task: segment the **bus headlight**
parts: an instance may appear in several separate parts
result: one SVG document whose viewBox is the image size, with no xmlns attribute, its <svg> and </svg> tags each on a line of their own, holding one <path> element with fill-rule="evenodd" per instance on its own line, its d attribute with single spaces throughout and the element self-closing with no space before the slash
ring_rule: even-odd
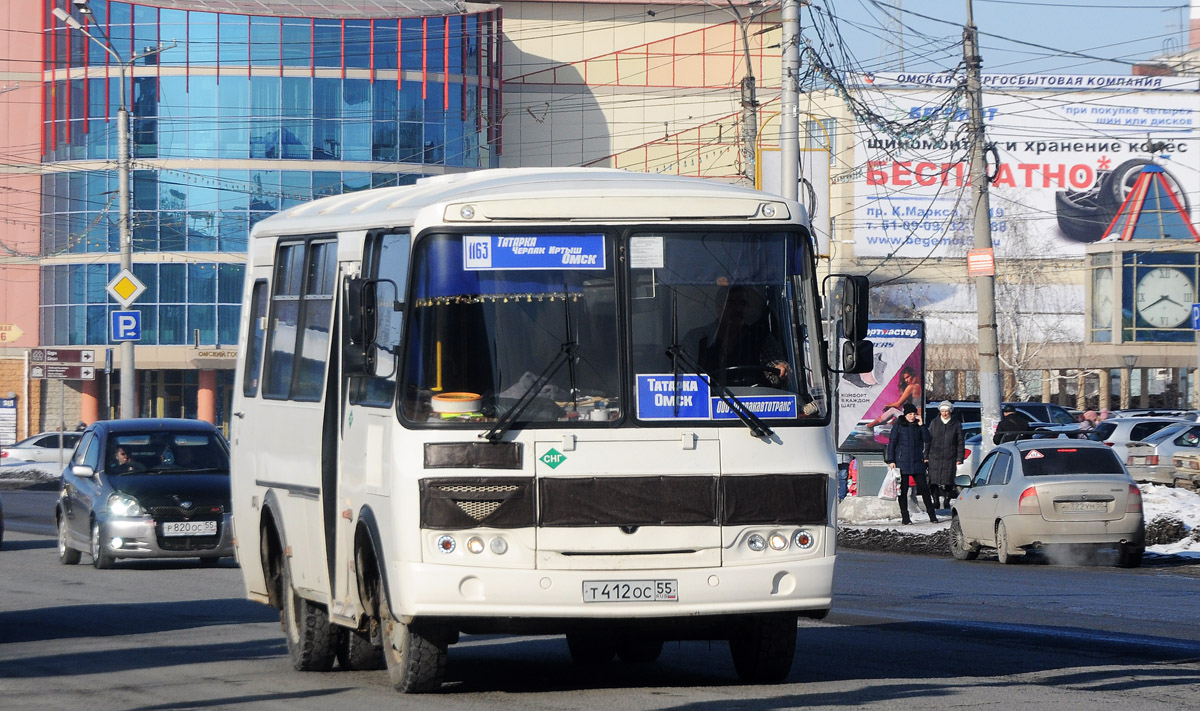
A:
<svg viewBox="0 0 1200 711">
<path fill-rule="evenodd" d="M 477 536 L 472 536 L 466 543 L 466 547 L 469 552 L 473 554 L 477 554 L 482 553 L 485 547 L 482 539 Z"/>
<path fill-rule="evenodd" d="M 756 552 L 764 550 L 766 546 L 766 541 L 762 535 L 756 533 L 751 535 L 746 539 L 746 544 L 749 549 Z"/>
<path fill-rule="evenodd" d="M 439 551 L 445 554 L 452 553 L 456 548 L 456 541 L 452 536 L 446 535 L 441 535 L 436 542 L 436 546 Z"/>
<path fill-rule="evenodd" d="M 793 539 L 796 547 L 805 550 L 809 549 L 815 544 L 815 538 L 806 530 L 801 529 L 795 533 Z"/>
<path fill-rule="evenodd" d="M 778 532 L 772 532 L 768 539 L 769 546 L 774 550 L 781 551 L 787 548 L 788 544 L 788 539 L 786 535 Z"/>
<path fill-rule="evenodd" d="M 502 555 L 506 553 L 508 548 L 508 545 L 504 538 L 500 537 L 496 537 L 490 543 L 491 552 L 497 555 Z"/>
</svg>

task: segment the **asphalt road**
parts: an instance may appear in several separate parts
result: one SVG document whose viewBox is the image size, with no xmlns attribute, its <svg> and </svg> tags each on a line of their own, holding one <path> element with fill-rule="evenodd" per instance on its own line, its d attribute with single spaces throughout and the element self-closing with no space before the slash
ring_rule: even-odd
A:
<svg viewBox="0 0 1200 711">
<path fill-rule="evenodd" d="M 200 569 L 194 560 L 122 563 L 110 571 L 58 564 L 51 537 L 21 533 L 10 523 L 0 563 L 0 707 L 73 710 L 264 709 L 352 711 L 358 709 L 688 709 L 946 709 L 988 705 L 1006 709 L 1194 709 L 1200 675 L 1200 565 L 1152 565 L 1133 571 L 1106 567 L 1002 566 L 993 559 L 962 563 L 943 558 L 846 551 L 839 556 L 834 613 L 824 621 L 802 621 L 794 669 L 786 684 L 750 687 L 738 683 L 724 643 L 669 643 L 659 661 L 645 666 L 616 663 L 593 668 L 574 667 L 562 638 L 467 636 L 452 648 L 444 692 L 423 696 L 399 696 L 389 687 L 385 672 L 298 673 L 290 669 L 275 610 L 242 599 L 240 572 L 232 562 L 215 569 Z M 5 508 L 40 510 L 47 492 L 3 492 Z"/>
</svg>

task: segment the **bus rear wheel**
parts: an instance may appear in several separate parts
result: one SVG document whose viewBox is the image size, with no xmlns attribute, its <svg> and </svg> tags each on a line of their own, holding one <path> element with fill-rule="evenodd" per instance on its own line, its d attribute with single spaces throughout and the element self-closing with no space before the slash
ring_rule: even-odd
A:
<svg viewBox="0 0 1200 711">
<path fill-rule="evenodd" d="M 290 568 L 286 562 L 282 566 L 280 582 L 281 604 L 281 619 L 290 660 L 297 671 L 328 671 L 332 666 L 335 656 L 336 633 L 329 622 L 326 609 L 299 596 L 292 586 Z"/>
<path fill-rule="evenodd" d="M 791 670 L 797 638 L 797 618 L 793 613 L 759 615 L 746 618 L 739 629 L 729 640 L 732 659 L 739 678 L 746 683 L 777 683 L 783 681 Z"/>
<path fill-rule="evenodd" d="M 377 670 L 385 668 L 383 653 L 381 624 L 374 618 L 370 618 L 368 630 L 344 629 L 338 644 L 336 656 L 341 669 L 357 671 Z"/>
<path fill-rule="evenodd" d="M 438 641 L 393 617 L 385 594 L 380 590 L 379 599 L 383 654 L 391 683 L 396 690 L 405 693 L 420 693 L 434 691 L 440 687 L 444 675 L 447 656 L 447 645 Z"/>
</svg>

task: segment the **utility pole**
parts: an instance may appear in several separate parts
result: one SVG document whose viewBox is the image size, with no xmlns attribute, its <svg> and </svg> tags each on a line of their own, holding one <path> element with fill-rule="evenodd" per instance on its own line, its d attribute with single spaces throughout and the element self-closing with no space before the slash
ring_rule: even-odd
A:
<svg viewBox="0 0 1200 711">
<path fill-rule="evenodd" d="M 968 116 L 971 140 L 970 178 L 972 191 L 970 203 L 973 209 L 974 245 L 975 249 L 992 250 L 991 220 L 985 154 L 985 140 L 983 118 L 981 68 L 982 61 L 979 52 L 977 29 L 973 21 L 972 0 L 967 0 L 967 22 L 963 32 L 969 108 Z M 1000 419 L 1001 392 L 995 307 L 995 279 L 994 272 L 987 276 L 976 276 L 978 319 L 978 343 L 982 438 L 983 452 L 987 452 L 993 447 L 991 435 Z"/>
<path fill-rule="evenodd" d="M 782 83 L 780 127 L 779 133 L 782 197 L 798 201 L 799 165 L 799 131 L 798 82 L 800 65 L 799 52 L 799 14 L 802 0 L 782 0 Z"/>
</svg>

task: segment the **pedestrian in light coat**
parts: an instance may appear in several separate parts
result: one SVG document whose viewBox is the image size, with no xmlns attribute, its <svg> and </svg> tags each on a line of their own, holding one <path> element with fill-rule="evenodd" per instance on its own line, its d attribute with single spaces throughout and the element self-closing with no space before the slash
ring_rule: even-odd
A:
<svg viewBox="0 0 1200 711">
<path fill-rule="evenodd" d="M 943 500 L 942 508 L 950 508 L 950 501 L 956 494 L 954 480 L 958 466 L 962 464 L 965 458 L 965 444 L 960 417 L 953 412 L 952 404 L 949 400 L 939 403 L 939 416 L 934 418 L 928 425 L 930 440 L 928 455 L 928 474 L 931 497 L 936 508 L 940 496 Z"/>
<path fill-rule="evenodd" d="M 911 523 L 908 506 L 909 477 L 912 477 L 917 491 L 921 496 L 931 522 L 938 522 L 926 479 L 927 451 L 929 440 L 929 432 L 917 419 L 918 410 L 912 403 L 904 405 L 903 416 L 897 420 L 892 429 L 885 457 L 890 469 L 900 469 L 900 487 L 898 499 L 904 525 Z"/>
</svg>

